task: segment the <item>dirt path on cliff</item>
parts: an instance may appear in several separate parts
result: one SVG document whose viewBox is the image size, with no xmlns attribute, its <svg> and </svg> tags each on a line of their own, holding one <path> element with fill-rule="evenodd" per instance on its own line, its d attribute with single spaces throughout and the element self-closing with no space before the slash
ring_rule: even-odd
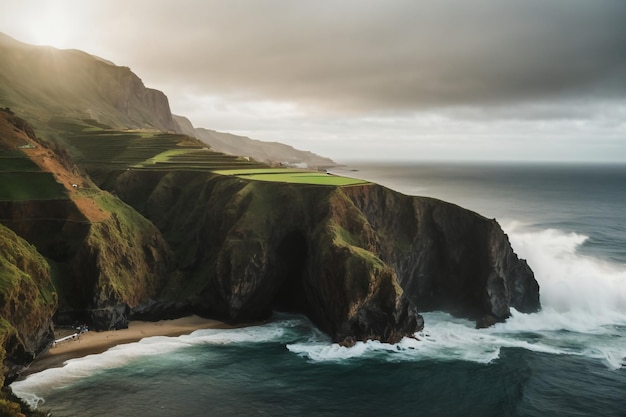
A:
<svg viewBox="0 0 626 417">
<path fill-rule="evenodd" d="M 32 139 L 24 130 L 20 130 L 9 120 L 11 115 L 3 111 L 0 114 L 0 147 L 11 150 L 20 150 L 30 158 L 42 171 L 51 173 L 59 183 L 63 185 L 71 199 L 87 219 L 93 222 L 103 221 L 109 218 L 111 214 L 99 208 L 92 196 L 85 195 L 85 190 L 93 190 L 101 193 L 85 176 L 81 174 L 76 166 L 69 168 L 64 165 L 58 156 L 52 150 L 45 147 L 37 140 Z"/>
</svg>

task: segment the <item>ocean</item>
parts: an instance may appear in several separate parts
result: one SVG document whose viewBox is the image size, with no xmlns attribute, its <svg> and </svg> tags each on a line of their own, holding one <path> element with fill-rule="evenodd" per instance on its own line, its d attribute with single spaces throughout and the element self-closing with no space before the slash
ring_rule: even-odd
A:
<svg viewBox="0 0 626 417">
<path fill-rule="evenodd" d="M 28 402 L 57 416 L 483 416 L 626 416 L 626 165 L 472 164 L 390 164 L 356 163 L 335 172 L 371 180 L 406 194 L 431 196 L 455 203 L 500 221 L 519 257 L 527 259 L 540 285 L 542 310 L 535 314 L 514 313 L 508 321 L 487 329 L 474 329 L 474 323 L 439 312 L 424 313 L 425 327 L 416 337 L 394 345 L 364 341 L 348 349 L 332 343 L 304 317 L 277 313 L 268 324 L 244 328 L 200 330 L 181 337 L 154 337 L 114 348 L 104 353 L 68 361 L 63 368 L 48 369 L 12 384 L 13 391 Z"/>
</svg>

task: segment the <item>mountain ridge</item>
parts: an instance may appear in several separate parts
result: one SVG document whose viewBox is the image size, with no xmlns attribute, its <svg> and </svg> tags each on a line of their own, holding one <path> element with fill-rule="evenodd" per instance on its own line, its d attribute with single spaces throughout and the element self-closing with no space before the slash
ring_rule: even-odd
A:
<svg viewBox="0 0 626 417">
<path fill-rule="evenodd" d="M 301 165 L 308 167 L 325 168 L 338 166 L 335 162 L 328 158 L 320 156 L 309 151 L 301 151 L 296 149 L 291 146 L 278 142 L 270 142 L 254 140 L 248 137 L 213 130 L 205 128 L 195 128 L 190 120 L 183 116 L 173 115 L 174 119 L 178 124 L 181 132 L 201 140 L 215 150 L 219 152 L 250 157 L 256 160 L 272 164 L 283 164 L 288 166 Z"/>
<path fill-rule="evenodd" d="M 265 142 L 239 136 L 194 127 L 189 120 L 172 114 L 167 96 L 163 92 L 145 86 L 141 79 L 128 67 L 116 65 L 110 61 L 75 49 L 63 50 L 47 46 L 29 45 L 18 41 L 5 34 L 0 34 L 0 52 L 3 56 L 0 66 L 0 105 L 10 107 L 27 119 L 37 130 L 59 139 L 63 118 L 82 120 L 91 119 L 115 129 L 152 129 L 168 132 L 184 133 L 202 140 L 219 151 L 235 155 L 244 155 L 260 161 L 276 164 L 305 164 L 311 167 L 325 167 L 338 165 L 332 160 L 276 142 Z"/>
</svg>

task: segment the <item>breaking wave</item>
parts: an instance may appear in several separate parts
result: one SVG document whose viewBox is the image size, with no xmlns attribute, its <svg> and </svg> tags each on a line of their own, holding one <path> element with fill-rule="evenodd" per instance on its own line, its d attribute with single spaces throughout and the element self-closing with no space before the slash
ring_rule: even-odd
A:
<svg viewBox="0 0 626 417">
<path fill-rule="evenodd" d="M 538 352 L 561 355 L 565 354 L 585 356 L 603 361 L 608 368 L 617 369 L 626 366 L 626 345 L 622 342 L 626 332 L 626 267 L 581 254 L 577 250 L 587 240 L 586 236 L 552 229 L 533 231 L 518 223 L 512 223 L 504 227 L 516 252 L 530 264 L 540 285 L 542 310 L 534 314 L 522 314 L 512 309 L 512 316 L 505 322 L 488 329 L 474 329 L 474 323 L 439 312 L 423 314 L 426 328 L 415 335 L 416 339 L 406 338 L 395 346 L 374 341 L 360 342 L 349 348 L 322 342 L 288 344 L 289 350 L 314 362 L 337 362 L 357 358 L 382 357 L 386 360 L 456 360 L 489 363 L 499 358 L 501 348 L 520 348 Z"/>
<path fill-rule="evenodd" d="M 622 343 L 626 335 L 626 266 L 578 253 L 578 249 L 588 237 L 574 233 L 566 233 L 555 229 L 533 230 L 518 223 L 510 223 L 504 227 L 516 252 L 530 264 L 540 285 L 542 310 L 534 314 L 523 314 L 513 310 L 510 319 L 487 329 L 476 329 L 473 322 L 457 318 L 441 312 L 424 313 L 425 329 L 395 345 L 375 341 L 359 342 L 348 348 L 334 343 L 303 317 L 278 315 L 276 321 L 263 325 L 237 329 L 216 329 L 198 330 L 188 335 L 176 337 L 149 337 L 138 342 L 118 346 L 100 354 L 67 361 L 63 367 L 48 369 L 11 384 L 13 391 L 32 406 L 43 404 L 46 394 L 104 370 L 122 367 L 141 357 L 170 354 L 175 351 L 199 344 L 212 345 L 266 343 L 277 343 L 312 363 L 351 363 L 356 360 L 401 361 L 467 361 L 485 364 L 498 360 L 502 348 L 517 348 L 554 355 L 576 355 L 600 360 L 610 369 L 619 369 L 626 366 L 626 344 Z"/>
</svg>

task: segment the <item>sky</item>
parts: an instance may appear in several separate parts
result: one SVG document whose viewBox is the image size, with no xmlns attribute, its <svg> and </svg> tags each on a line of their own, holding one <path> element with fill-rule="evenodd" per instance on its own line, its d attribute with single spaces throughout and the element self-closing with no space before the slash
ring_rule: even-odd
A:
<svg viewBox="0 0 626 417">
<path fill-rule="evenodd" d="M 0 0 L 0 31 L 23 42 L 66 49 L 80 49 L 132 69 L 147 86 L 166 92 L 173 112 L 188 117 L 194 125 L 270 141 L 279 141 L 344 162 L 355 160 L 453 160 L 626 162 L 626 0 L 327 0 L 307 1 L 285 0 Z"/>
</svg>

